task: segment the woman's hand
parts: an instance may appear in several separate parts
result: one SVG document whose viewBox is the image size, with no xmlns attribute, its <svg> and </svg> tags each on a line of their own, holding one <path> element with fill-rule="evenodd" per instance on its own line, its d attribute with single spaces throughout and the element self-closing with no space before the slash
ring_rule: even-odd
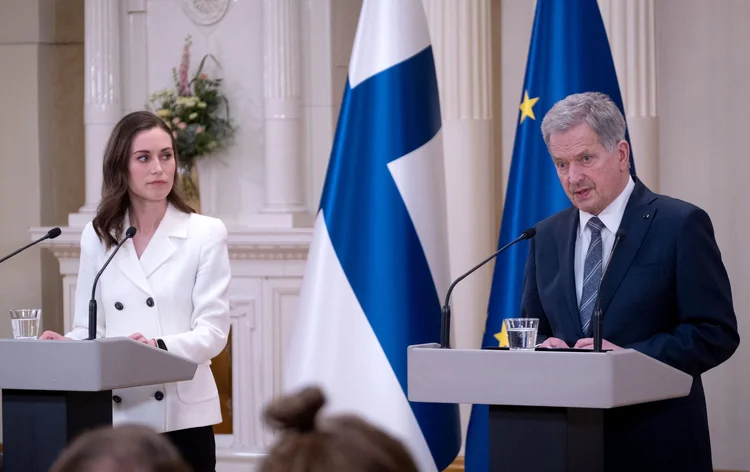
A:
<svg viewBox="0 0 750 472">
<path fill-rule="evenodd" d="M 134 333 L 129 336 L 130 339 L 134 339 L 135 341 L 142 342 L 149 345 L 153 347 L 157 347 L 156 341 L 153 339 L 148 339 L 140 333 Z"/>
<path fill-rule="evenodd" d="M 40 340 L 70 340 L 70 338 L 61 335 L 53 331 L 46 330 L 38 338 Z"/>
</svg>

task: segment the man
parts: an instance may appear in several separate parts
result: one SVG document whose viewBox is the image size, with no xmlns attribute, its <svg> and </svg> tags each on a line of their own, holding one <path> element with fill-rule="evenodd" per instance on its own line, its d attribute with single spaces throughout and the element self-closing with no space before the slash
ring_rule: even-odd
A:
<svg viewBox="0 0 750 472">
<path fill-rule="evenodd" d="M 728 278 L 707 212 L 689 203 L 654 193 L 629 174 L 629 144 L 625 139 L 626 121 L 608 96 L 598 93 L 574 94 L 557 103 L 546 115 L 542 124 L 542 133 L 564 189 L 574 205 L 538 223 L 536 237 L 531 240 L 522 299 L 522 316 L 539 318 L 539 339 L 544 347 L 593 347 L 591 319 L 598 292 L 603 313 L 603 349 L 631 348 L 694 376 L 690 395 L 686 397 L 608 410 L 605 415 L 607 471 L 712 471 L 712 462 L 704 392 L 700 375 L 728 359 L 738 347 L 739 338 Z"/>
</svg>

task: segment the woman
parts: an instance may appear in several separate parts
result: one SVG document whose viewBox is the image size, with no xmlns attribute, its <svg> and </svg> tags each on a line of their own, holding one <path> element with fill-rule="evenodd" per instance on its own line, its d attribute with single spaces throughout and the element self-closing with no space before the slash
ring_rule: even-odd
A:
<svg viewBox="0 0 750 472">
<path fill-rule="evenodd" d="M 293 394 L 279 398 L 269 405 L 265 412 L 266 422 L 280 432 L 274 445 L 259 466 L 259 472 L 417 472 L 417 468 L 410 454 L 403 444 L 397 439 L 359 417 L 352 415 L 337 415 L 318 421 L 317 417 L 319 410 L 324 406 L 325 398 L 320 387 L 307 387 Z"/>
<path fill-rule="evenodd" d="M 168 384 L 122 389 L 113 392 L 113 423 L 142 423 L 167 434 L 195 472 L 215 470 L 215 442 L 212 425 L 222 422 L 218 392 L 209 362 L 225 348 L 230 327 L 229 308 L 226 294 L 231 276 L 226 240 L 228 231 L 220 220 L 196 214 L 183 200 L 175 183 L 177 170 L 174 138 L 165 123 L 151 112 L 135 112 L 125 116 L 115 127 L 105 150 L 102 198 L 94 220 L 83 229 L 73 328 L 65 337 L 50 331 L 43 333 L 40 339 L 84 339 L 88 337 L 88 305 L 95 276 L 124 234 L 124 229 L 133 226 L 137 229 L 136 235 L 122 246 L 98 281 L 96 293 L 98 308 L 97 337 L 127 337 L 168 351 L 196 362 L 198 367 L 193 380 Z"/>
</svg>

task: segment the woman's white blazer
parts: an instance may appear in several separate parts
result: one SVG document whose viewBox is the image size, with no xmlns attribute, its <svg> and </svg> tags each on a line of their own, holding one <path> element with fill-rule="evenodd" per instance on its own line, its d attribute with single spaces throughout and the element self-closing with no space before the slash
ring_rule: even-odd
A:
<svg viewBox="0 0 750 472">
<path fill-rule="evenodd" d="M 227 245 L 227 229 L 220 220 L 196 214 L 186 214 L 170 206 L 139 260 L 132 241 L 125 242 L 98 280 L 96 294 L 98 308 L 97 337 L 128 336 L 138 331 L 150 339 L 162 339 L 169 352 L 196 362 L 199 366 L 192 380 L 166 384 L 113 390 L 113 423 L 143 423 L 161 432 L 221 423 L 221 416 L 218 390 L 210 368 L 211 360 L 223 350 L 227 342 L 230 326 L 229 306 L 227 292 L 231 277 Z M 72 330 L 65 335 L 76 340 L 88 337 L 88 306 L 95 277 L 114 249 L 106 250 L 89 223 L 82 232 L 80 264 L 75 297 L 75 312 Z M 124 229 L 128 228 L 129 222 L 126 215 Z"/>
</svg>

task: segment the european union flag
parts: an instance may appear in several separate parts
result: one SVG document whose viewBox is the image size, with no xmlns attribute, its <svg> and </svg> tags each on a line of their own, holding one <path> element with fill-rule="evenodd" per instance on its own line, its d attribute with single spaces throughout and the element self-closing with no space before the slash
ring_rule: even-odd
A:
<svg viewBox="0 0 750 472">
<path fill-rule="evenodd" d="M 541 121 L 549 109 L 558 101 L 571 94 L 592 91 L 608 94 L 624 114 L 617 77 L 604 25 L 596 0 L 538 0 L 527 62 L 526 72 L 520 103 L 512 161 L 498 247 L 502 246 L 514 239 L 524 230 L 541 220 L 569 206 L 570 202 L 560 184 L 556 171 L 541 134 Z M 482 347 L 504 345 L 507 341 L 501 326 L 503 318 L 520 316 L 520 304 L 525 263 L 528 252 L 528 242 L 521 242 L 497 257 L 494 274 Z M 466 471 L 471 472 L 489 471 L 488 407 L 484 405 L 473 405 L 466 442 Z M 631 174 L 636 173 L 631 150 Z"/>
</svg>

